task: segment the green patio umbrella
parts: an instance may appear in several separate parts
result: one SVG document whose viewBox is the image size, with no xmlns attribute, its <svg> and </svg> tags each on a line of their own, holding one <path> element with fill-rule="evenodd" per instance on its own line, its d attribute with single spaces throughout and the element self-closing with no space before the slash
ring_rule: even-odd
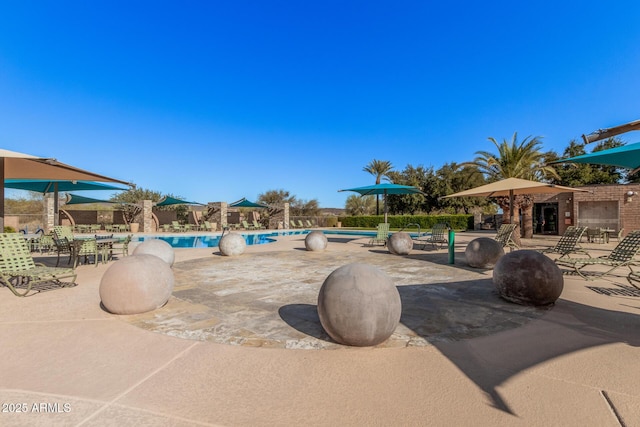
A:
<svg viewBox="0 0 640 427">
<path fill-rule="evenodd" d="M 126 191 L 127 189 L 99 182 L 68 180 L 53 180 L 9 179 L 5 179 L 4 184 L 5 188 L 17 189 L 36 192 L 44 194 L 48 193 L 52 193 L 56 191 L 61 192 L 77 191 L 98 190 Z"/>
<path fill-rule="evenodd" d="M 381 194 L 384 196 L 384 220 L 386 224 L 388 213 L 386 196 L 389 194 L 401 195 L 406 194 L 426 194 L 416 187 L 397 184 L 389 183 L 382 183 L 361 187 L 339 190 L 340 191 L 353 191 L 358 193 L 362 196 Z"/>
<path fill-rule="evenodd" d="M 97 199 L 68 193 L 67 198 L 65 205 L 88 204 L 100 203 L 109 204 L 122 204 L 122 202 L 113 202 L 115 201 Z"/>
<path fill-rule="evenodd" d="M 243 198 L 239 200 L 228 205 L 229 207 L 248 208 L 269 208 L 269 206 L 262 204 L 250 201 L 245 198 Z"/>
<path fill-rule="evenodd" d="M 182 204 L 197 205 L 204 205 L 201 203 L 183 200 L 167 196 L 155 204 L 155 206 L 166 206 Z"/>
<path fill-rule="evenodd" d="M 551 163 L 577 163 L 594 164 L 614 166 L 622 168 L 630 169 L 634 172 L 640 168 L 640 143 L 634 143 L 618 147 L 597 151 L 565 159 L 558 160 Z"/>
</svg>

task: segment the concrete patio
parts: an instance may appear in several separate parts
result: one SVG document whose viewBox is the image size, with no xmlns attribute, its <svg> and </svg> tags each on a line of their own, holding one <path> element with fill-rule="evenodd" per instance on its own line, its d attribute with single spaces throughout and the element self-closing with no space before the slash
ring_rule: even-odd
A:
<svg viewBox="0 0 640 427">
<path fill-rule="evenodd" d="M 562 298 L 550 309 L 538 309 L 510 304 L 498 298 L 491 285 L 491 271 L 470 269 L 464 262 L 464 248 L 471 239 L 491 233 L 457 233 L 455 265 L 448 264 L 447 250 L 414 250 L 407 256 L 390 255 L 382 246 L 368 247 L 363 237 L 330 236 L 327 251 L 318 253 L 304 251 L 304 236 L 282 236 L 276 243 L 248 247 L 244 255 L 235 258 L 221 257 L 216 249 L 176 249 L 176 287 L 169 304 L 153 312 L 132 316 L 115 316 L 101 309 L 98 291 L 100 279 L 108 265 L 78 267 L 78 286 L 42 292 L 26 298 L 15 298 L 7 288 L 0 288 L 0 395 L 2 403 L 0 426 L 66 425 L 115 425 L 192 426 L 353 425 L 640 426 L 640 291 L 628 287 L 624 279 L 586 281 L 576 276 L 566 276 Z M 332 342 L 319 327 L 315 307 L 318 287 L 333 269 L 350 262 L 366 262 L 387 271 L 398 287 L 404 306 L 400 325 L 388 341 L 374 348 L 349 348 Z M 553 246 L 553 239 L 538 237 L 524 242 L 527 248 Z M 586 244 L 594 255 L 606 253 L 616 244 Z"/>
</svg>

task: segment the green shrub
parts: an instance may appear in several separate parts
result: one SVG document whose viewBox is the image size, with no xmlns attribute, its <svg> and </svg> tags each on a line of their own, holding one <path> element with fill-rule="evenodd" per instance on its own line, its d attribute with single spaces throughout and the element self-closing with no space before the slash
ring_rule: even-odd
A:
<svg viewBox="0 0 640 427">
<path fill-rule="evenodd" d="M 445 223 L 455 230 L 462 230 L 473 229 L 473 215 L 389 215 L 388 220 L 391 229 L 401 229 L 411 224 L 418 224 L 421 229 L 431 229 L 437 223 Z M 339 217 L 338 220 L 342 222 L 342 227 L 357 228 L 376 228 L 378 224 L 384 222 L 384 216 L 380 215 L 375 215 L 371 216 L 351 216 Z"/>
<path fill-rule="evenodd" d="M 9 226 L 5 226 L 4 229 L 4 233 L 15 233 L 16 231 L 13 227 Z"/>
<path fill-rule="evenodd" d="M 338 218 L 336 217 L 327 217 L 326 220 L 326 227 L 335 227 L 337 226 Z"/>
</svg>

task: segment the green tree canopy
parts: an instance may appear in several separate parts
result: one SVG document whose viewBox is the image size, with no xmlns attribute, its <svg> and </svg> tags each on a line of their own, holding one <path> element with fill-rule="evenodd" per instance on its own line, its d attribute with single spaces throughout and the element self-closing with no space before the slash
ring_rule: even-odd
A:
<svg viewBox="0 0 640 427">
<path fill-rule="evenodd" d="M 389 179 L 389 174 L 393 168 L 391 161 L 385 161 L 374 159 L 362 169 L 364 171 L 370 173 L 376 177 L 375 184 L 380 184 L 383 178 Z M 379 195 L 376 195 L 376 213 L 378 216 L 380 211 L 379 206 Z"/>
</svg>

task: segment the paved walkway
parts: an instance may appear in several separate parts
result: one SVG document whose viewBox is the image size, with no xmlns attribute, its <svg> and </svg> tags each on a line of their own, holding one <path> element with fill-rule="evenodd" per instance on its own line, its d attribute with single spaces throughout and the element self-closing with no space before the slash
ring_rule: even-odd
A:
<svg viewBox="0 0 640 427">
<path fill-rule="evenodd" d="M 220 257 L 216 249 L 176 249 L 176 288 L 171 302 L 157 311 L 135 316 L 115 316 L 101 310 L 98 292 L 100 277 L 109 265 L 79 266 L 78 287 L 43 292 L 27 298 L 16 298 L 6 289 L 0 289 L 0 425 L 224 425 L 392 425 L 597 426 L 640 425 L 640 293 L 624 286 L 625 280 L 588 282 L 567 275 L 561 299 L 551 309 L 535 309 L 502 302 L 491 289 L 491 271 L 478 271 L 464 266 L 464 247 L 480 233 L 456 234 L 456 264 L 448 265 L 447 250 L 414 250 L 407 258 L 390 255 L 382 247 L 364 247 L 362 237 L 332 236 L 326 253 L 306 253 L 302 236 L 286 236 L 273 244 L 248 247 L 245 254 L 237 258 Z M 326 275 L 341 265 L 354 261 L 371 263 L 386 271 L 399 287 L 403 304 L 401 324 L 388 342 L 376 348 L 348 348 L 332 342 L 321 330 L 315 311 L 317 291 Z M 549 246 L 554 242 L 537 238 L 524 244 Z M 594 251 L 611 249 L 614 244 L 593 245 Z"/>
</svg>

